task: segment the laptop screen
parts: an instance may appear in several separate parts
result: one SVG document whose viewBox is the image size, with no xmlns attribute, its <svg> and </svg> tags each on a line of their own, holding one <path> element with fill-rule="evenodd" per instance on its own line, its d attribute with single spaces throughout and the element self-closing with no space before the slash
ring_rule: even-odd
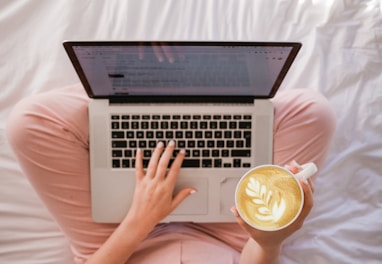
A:
<svg viewBox="0 0 382 264">
<path fill-rule="evenodd" d="M 196 97 L 203 96 L 268 98 L 272 97 L 277 90 L 291 65 L 301 46 L 301 43 L 218 42 L 74 42 L 64 42 L 65 48 L 82 82 L 90 97 L 97 98 L 161 96 L 186 96 Z"/>
</svg>

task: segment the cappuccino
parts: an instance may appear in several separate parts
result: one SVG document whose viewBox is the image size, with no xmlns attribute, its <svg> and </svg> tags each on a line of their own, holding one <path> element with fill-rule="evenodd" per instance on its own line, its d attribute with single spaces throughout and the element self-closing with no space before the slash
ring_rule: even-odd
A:
<svg viewBox="0 0 382 264">
<path fill-rule="evenodd" d="M 282 167 L 271 165 L 265 165 L 253 169 L 243 176 L 238 185 L 236 191 L 236 205 L 241 216 L 246 222 L 255 228 L 262 230 L 272 231 L 286 227 L 298 217 L 302 208 L 304 199 L 302 189 L 298 180 L 291 172 Z"/>
</svg>

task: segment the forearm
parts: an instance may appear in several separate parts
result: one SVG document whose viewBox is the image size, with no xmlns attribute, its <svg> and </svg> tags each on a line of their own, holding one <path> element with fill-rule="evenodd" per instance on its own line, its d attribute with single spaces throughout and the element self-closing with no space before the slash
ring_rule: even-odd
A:
<svg viewBox="0 0 382 264">
<path fill-rule="evenodd" d="M 137 221 L 132 218 L 128 216 L 124 220 L 102 246 L 87 260 L 86 264 L 94 264 L 103 263 L 114 264 L 125 263 L 129 258 L 140 243 L 149 233 L 153 227 L 151 224 L 146 223 L 142 221 Z"/>
<path fill-rule="evenodd" d="M 278 264 L 280 263 L 280 259 L 281 245 L 278 245 L 266 248 L 260 246 L 257 242 L 252 239 L 249 239 L 242 251 L 240 260 L 240 264 Z"/>
</svg>

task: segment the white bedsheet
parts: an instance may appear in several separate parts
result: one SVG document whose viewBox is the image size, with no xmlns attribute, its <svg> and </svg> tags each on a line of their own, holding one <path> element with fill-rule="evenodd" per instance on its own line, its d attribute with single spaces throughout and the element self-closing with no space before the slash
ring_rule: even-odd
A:
<svg viewBox="0 0 382 264">
<path fill-rule="evenodd" d="M 77 77 L 61 45 L 62 40 L 88 40 L 95 39 L 110 40 L 276 40 L 301 41 L 304 46 L 296 62 L 282 85 L 282 89 L 306 88 L 321 91 L 331 102 L 337 113 L 338 126 L 326 165 L 316 182 L 315 207 L 304 227 L 284 244 L 282 263 L 382 263 L 382 18 L 381 1 L 375 0 L 256 0 L 196 0 L 192 1 L 180 0 L 81 1 L 59 0 L 1 0 L 0 5 L 0 88 L 0 263 L 71 263 L 71 255 L 67 242 L 23 175 L 9 148 L 5 136 L 5 120 L 12 106 L 23 97 L 77 82 Z"/>
</svg>

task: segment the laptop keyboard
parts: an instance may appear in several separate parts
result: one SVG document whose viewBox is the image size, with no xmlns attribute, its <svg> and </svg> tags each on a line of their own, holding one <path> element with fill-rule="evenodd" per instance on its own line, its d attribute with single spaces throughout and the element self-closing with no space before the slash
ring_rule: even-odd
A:
<svg viewBox="0 0 382 264">
<path fill-rule="evenodd" d="M 182 168 L 247 168 L 251 166 L 251 151 L 252 115 L 233 115 L 229 114 L 221 115 L 210 115 L 212 114 L 197 115 L 161 114 L 156 115 L 122 114 L 111 114 L 111 153 L 112 167 L 116 169 L 121 168 L 134 168 L 135 164 L 135 156 L 137 147 L 142 149 L 144 158 L 143 163 L 146 168 L 153 151 L 159 141 L 161 141 L 166 145 L 170 140 L 174 140 L 176 144 L 176 149 L 173 154 L 174 159 L 180 149 L 186 149 L 186 157 L 182 164 Z"/>
</svg>

